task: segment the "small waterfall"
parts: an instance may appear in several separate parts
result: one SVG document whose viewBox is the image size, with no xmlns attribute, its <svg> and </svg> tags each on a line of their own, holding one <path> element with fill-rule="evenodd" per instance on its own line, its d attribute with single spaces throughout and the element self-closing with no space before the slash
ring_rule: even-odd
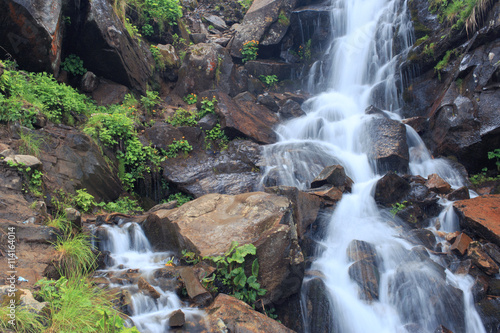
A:
<svg viewBox="0 0 500 333">
<path fill-rule="evenodd" d="M 484 329 L 474 307 L 470 290 L 471 282 L 468 276 L 456 276 L 436 263 L 441 260 L 400 237 L 400 231 L 388 223 L 387 213 L 379 209 L 373 197 L 375 185 L 381 176 L 366 153 L 364 145 L 370 138 L 364 126 L 375 117 L 364 113 L 371 104 L 383 110 L 385 116 L 400 121 L 402 79 L 397 67 L 414 41 L 406 0 L 332 0 L 332 40 L 324 58 L 312 66 L 307 83 L 326 89 L 302 104 L 306 115 L 280 125 L 277 129 L 279 143 L 265 147 L 263 155 L 266 161 L 263 180 L 263 186 L 286 185 L 305 189 L 324 167 L 340 163 L 354 183 L 351 194 L 344 194 L 329 220 L 327 231 L 318 245 L 321 252 L 310 270 L 319 271 L 328 294 L 320 297 L 330 305 L 321 305 L 320 311 L 330 331 L 346 333 L 375 332 L 433 332 L 441 324 L 456 333 L 482 333 Z M 411 174 L 426 176 L 436 173 L 456 188 L 464 186 L 464 178 L 447 160 L 433 159 L 416 131 L 406 126 L 410 160 L 409 167 Z M 347 254 L 354 241 L 372 245 L 377 259 L 360 268 Z M 360 273 L 364 279 L 369 269 L 378 284 L 377 295 L 366 295 L 356 278 Z M 453 231 L 459 228 L 449 207 L 440 217 L 445 231 Z M 317 326 L 309 320 L 304 324 L 307 332 L 315 333 Z M 303 290 L 309 290 L 308 279 Z M 311 87 L 310 91 L 317 92 L 317 88 Z"/>
<path fill-rule="evenodd" d="M 102 251 L 109 251 L 109 262 L 107 268 L 97 272 L 98 276 L 107 277 L 112 283 L 114 277 L 119 277 L 129 272 L 138 272 L 159 293 L 160 297 L 156 299 L 140 291 L 136 284 L 129 284 L 120 279 L 116 282 L 110 284 L 111 289 L 117 287 L 128 291 L 130 297 L 129 307 L 131 314 L 130 318 L 141 333 L 163 333 L 170 332 L 168 318 L 173 311 L 181 309 L 185 314 L 186 322 L 199 322 L 204 315 L 203 311 L 195 308 L 191 308 L 184 304 L 174 292 L 162 289 L 161 280 L 154 277 L 154 272 L 164 267 L 173 254 L 169 252 L 154 252 L 140 225 L 134 222 L 129 222 L 116 225 L 103 225 L 95 230 L 99 238 L 98 248 Z M 188 329 L 186 333 L 192 331 Z"/>
</svg>

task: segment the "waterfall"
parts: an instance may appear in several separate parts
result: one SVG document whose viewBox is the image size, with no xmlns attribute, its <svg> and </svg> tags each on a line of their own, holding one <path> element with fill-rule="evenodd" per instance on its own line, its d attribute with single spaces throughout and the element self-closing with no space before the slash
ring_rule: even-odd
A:
<svg viewBox="0 0 500 333">
<path fill-rule="evenodd" d="M 375 184 L 381 177 L 367 153 L 364 144 L 368 139 L 365 125 L 375 117 L 364 112 L 368 106 L 373 105 L 383 110 L 384 116 L 400 121 L 399 112 L 402 104 L 400 98 L 402 80 L 397 65 L 406 54 L 413 42 L 412 28 L 405 0 L 332 0 L 332 40 L 326 53 L 329 63 L 313 64 L 307 83 L 314 82 L 317 87 L 328 87 L 326 91 L 317 94 L 302 105 L 306 115 L 282 124 L 277 128 L 279 142 L 265 147 L 263 154 L 266 161 L 262 185 L 286 185 L 305 190 L 324 167 L 340 163 L 354 183 L 351 193 L 343 196 L 329 219 L 328 227 L 318 247 L 321 252 L 311 267 L 311 271 L 319 271 L 327 292 L 323 299 L 327 300 L 330 318 L 322 318 L 329 323 L 328 330 L 341 333 L 380 332 L 434 332 L 441 324 L 454 332 L 481 333 L 484 329 L 472 302 L 470 278 L 455 275 L 437 264 L 440 259 L 427 253 L 421 253 L 399 235 L 400 231 L 387 223 L 387 214 L 378 208 L 373 197 Z M 436 172 L 456 189 L 465 183 L 460 174 L 445 160 L 433 159 L 421 139 L 413 129 L 407 126 L 407 139 L 410 160 L 409 167 L 411 173 L 425 177 Z M 354 239 L 372 244 L 376 252 L 376 267 L 379 287 L 377 296 L 369 300 L 361 296 L 360 286 L 353 279 L 350 270 L 354 263 L 345 253 Z M 446 231 L 453 231 L 458 227 L 452 213 L 444 213 Z M 316 327 L 307 322 L 305 331 L 315 333 Z"/>
</svg>

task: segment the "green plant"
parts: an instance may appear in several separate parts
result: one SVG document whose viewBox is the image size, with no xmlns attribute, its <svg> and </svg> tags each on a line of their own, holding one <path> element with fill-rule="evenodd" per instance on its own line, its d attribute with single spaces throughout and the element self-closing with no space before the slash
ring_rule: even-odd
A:
<svg viewBox="0 0 500 333">
<path fill-rule="evenodd" d="M 150 51 L 155 61 L 155 65 L 156 69 L 161 70 L 165 70 L 166 66 L 163 56 L 160 51 L 158 47 L 155 45 L 151 45 L 150 47 Z"/>
<path fill-rule="evenodd" d="M 140 100 L 143 107 L 149 112 L 153 111 L 153 107 L 159 103 L 160 99 L 157 92 L 151 91 L 147 91 L 145 96 L 141 96 Z"/>
<path fill-rule="evenodd" d="M 432 13 L 436 13 L 441 23 L 446 22 L 451 25 L 453 29 L 461 29 L 465 26 L 466 30 L 473 32 L 478 28 L 478 23 L 482 16 L 488 9 L 492 2 L 487 0 L 431 0 L 429 3 L 429 9 Z"/>
<path fill-rule="evenodd" d="M 36 134 L 30 131 L 24 131 L 22 130 L 18 132 L 20 138 L 20 142 L 19 151 L 21 154 L 32 155 L 40 158 L 42 139 L 38 138 Z"/>
<path fill-rule="evenodd" d="M 41 193 L 43 182 L 43 173 L 40 171 L 27 166 L 23 163 L 17 163 L 12 160 L 7 160 L 6 162 L 9 167 L 16 168 L 19 173 L 23 176 L 23 191 L 26 193 L 31 192 L 35 196 L 40 197 L 44 194 Z"/>
<path fill-rule="evenodd" d="M 434 68 L 434 69 L 436 73 L 437 71 L 439 80 L 441 80 L 441 74 L 442 70 L 446 68 L 448 65 L 450 58 L 453 55 L 455 55 L 459 52 L 456 50 L 448 50 L 442 60 L 438 62 Z"/>
<path fill-rule="evenodd" d="M 25 305 L 20 305 L 17 300 L 15 304 L 15 317 L 10 316 L 10 311 L 9 304 L 3 304 L 0 307 L 0 331 L 5 332 L 28 333 L 38 333 L 43 331 L 44 327 L 42 323 L 44 317 L 37 313 L 32 309 Z"/>
<path fill-rule="evenodd" d="M 143 35 L 148 37 L 153 35 L 154 34 L 154 30 L 152 26 L 149 24 L 144 24 L 141 29 L 143 34 Z"/>
<path fill-rule="evenodd" d="M 261 75 L 259 78 L 260 80 L 268 86 L 272 86 L 276 84 L 279 81 L 276 75 Z"/>
<path fill-rule="evenodd" d="M 197 95 L 193 93 L 191 93 L 182 98 L 188 105 L 196 104 L 197 102 Z"/>
<path fill-rule="evenodd" d="M 107 202 L 109 203 L 101 202 L 95 205 L 99 207 L 106 211 L 111 212 L 115 212 L 124 214 L 128 214 L 136 212 L 142 212 L 143 210 L 136 200 L 131 199 L 127 197 L 123 197 L 114 202 Z"/>
<path fill-rule="evenodd" d="M 423 51 L 424 55 L 425 55 L 429 56 L 434 57 L 434 53 L 435 43 L 430 43 L 432 44 L 426 44 Z"/>
<path fill-rule="evenodd" d="M 223 150 L 227 149 L 228 143 L 229 143 L 229 139 L 222 129 L 221 130 L 220 124 L 216 124 L 212 129 L 205 132 L 205 143 L 206 149 L 211 149 L 212 145 L 213 142 L 217 143 L 220 149 Z"/>
<path fill-rule="evenodd" d="M 208 28 L 208 30 L 214 30 L 215 29 L 213 25 L 209 25 Z"/>
<path fill-rule="evenodd" d="M 284 10 L 280 10 L 278 17 L 278 21 L 281 25 L 286 26 L 290 25 L 290 21 L 286 14 Z"/>
<path fill-rule="evenodd" d="M 82 75 L 86 73 L 88 69 L 85 69 L 83 65 L 83 61 L 77 56 L 73 54 L 70 54 L 69 56 L 65 58 L 63 62 L 61 64 L 62 69 L 66 71 L 75 76 Z"/>
<path fill-rule="evenodd" d="M 181 7 L 178 0 L 144 0 L 144 8 L 148 15 L 154 20 L 156 19 L 162 22 L 166 22 L 170 25 L 176 25 L 179 18 L 183 15 Z"/>
<path fill-rule="evenodd" d="M 500 149 L 495 149 L 495 150 L 488 152 L 488 159 L 496 159 L 496 162 L 497 170 L 500 171 Z"/>
<path fill-rule="evenodd" d="M 198 118 L 200 119 L 210 113 L 215 114 L 216 107 L 218 102 L 215 96 L 213 96 L 213 97 L 210 101 L 207 97 L 203 97 L 201 103 L 201 107 L 198 113 Z"/>
<path fill-rule="evenodd" d="M 182 255 L 182 260 L 189 264 L 195 265 L 199 263 L 200 261 L 200 257 L 196 254 L 194 252 L 186 251 L 188 250 L 183 250 L 181 251 Z"/>
<path fill-rule="evenodd" d="M 182 152 L 186 155 L 193 150 L 193 147 L 189 144 L 187 140 L 180 140 L 178 141 L 174 139 L 173 143 L 169 145 L 168 144 L 168 149 L 165 155 L 168 158 L 173 158 L 177 157 L 180 152 Z"/>
<path fill-rule="evenodd" d="M 76 195 L 74 198 L 74 202 L 77 208 L 78 208 L 83 212 L 89 212 L 96 204 L 95 199 L 94 201 L 94 196 L 88 193 L 86 189 L 78 189 L 80 190 L 76 190 Z"/>
<path fill-rule="evenodd" d="M 178 126 L 196 126 L 198 122 L 197 121 L 197 114 L 191 111 L 180 108 L 175 111 L 175 112 L 172 116 L 167 119 L 167 122 L 172 125 L 177 127 Z"/>
<path fill-rule="evenodd" d="M 242 62 L 244 63 L 248 61 L 257 59 L 258 52 L 259 46 L 259 41 L 252 40 L 244 43 L 243 44 L 242 49 L 240 49 L 242 56 Z"/>
<path fill-rule="evenodd" d="M 253 2 L 253 0 L 238 0 L 238 2 L 242 7 L 245 13 L 246 13 L 251 6 Z"/>
<path fill-rule="evenodd" d="M 246 244 L 238 247 L 238 242 L 233 241 L 230 246 L 229 250 L 222 256 L 208 257 L 202 259 L 211 261 L 216 265 L 217 269 L 215 273 L 222 283 L 227 286 L 235 297 L 254 307 L 258 296 L 263 296 L 266 292 L 257 281 L 259 270 L 259 265 L 257 257 L 253 260 L 251 267 L 251 273 L 248 277 L 245 272 L 245 263 L 247 255 L 256 255 L 256 247 L 252 244 Z"/>
<path fill-rule="evenodd" d="M 392 210 L 391 208 L 390 212 L 393 216 L 393 217 L 395 216 L 401 211 L 405 209 L 408 203 L 407 201 L 404 201 L 400 203 L 396 203 L 392 205 Z"/>
<path fill-rule="evenodd" d="M 420 38 L 415 42 L 414 46 L 417 46 L 421 44 L 429 39 L 429 37 L 430 36 L 426 35 Z"/>
<path fill-rule="evenodd" d="M 193 198 L 193 197 L 189 195 L 184 194 L 180 192 L 177 193 L 173 194 L 172 194 L 168 197 L 167 202 L 176 201 L 177 201 L 177 207 L 179 207 L 188 202 L 194 199 Z"/>
<path fill-rule="evenodd" d="M 96 267 L 96 257 L 92 250 L 93 249 L 88 236 L 82 233 L 76 234 L 67 233 L 65 236 L 59 236 L 55 244 L 55 249 L 57 253 L 57 258 L 60 263 L 61 274 L 62 273 L 66 275 L 76 272 L 88 273 Z"/>
</svg>

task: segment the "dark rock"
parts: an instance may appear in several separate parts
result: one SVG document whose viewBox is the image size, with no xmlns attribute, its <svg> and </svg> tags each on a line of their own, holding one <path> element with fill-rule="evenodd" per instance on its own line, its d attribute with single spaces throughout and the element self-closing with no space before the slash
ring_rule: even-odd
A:
<svg viewBox="0 0 500 333">
<path fill-rule="evenodd" d="M 75 228 L 78 230 L 82 230 L 82 226 L 81 213 L 77 210 L 73 208 L 66 208 L 65 211 L 65 215 L 67 219 L 73 226 Z"/>
<path fill-rule="evenodd" d="M 368 242 L 357 240 L 352 240 L 349 244 L 346 250 L 347 257 L 349 261 L 359 261 L 363 260 L 369 262 L 375 262 L 376 260 L 377 253 L 374 246 Z"/>
<path fill-rule="evenodd" d="M 436 240 L 434 235 L 430 230 L 424 229 L 413 229 L 415 230 L 411 230 L 405 234 L 406 238 L 411 242 L 415 244 L 421 244 L 425 246 L 427 248 L 432 250 L 436 244 Z"/>
<path fill-rule="evenodd" d="M 497 297 L 500 296 L 500 279 L 495 278 L 491 278 L 493 279 L 490 279 L 487 292 L 488 295 L 497 296 Z"/>
<path fill-rule="evenodd" d="M 215 29 L 223 31 L 228 29 L 227 25 L 226 24 L 222 18 L 218 16 L 209 14 L 205 14 L 207 15 L 204 15 L 204 19 L 212 25 L 213 25 Z"/>
<path fill-rule="evenodd" d="M 469 245 L 472 241 L 472 240 L 468 235 L 464 233 L 460 233 L 456 239 L 453 243 L 450 249 L 451 251 L 455 251 L 461 255 L 465 255 L 466 252 Z"/>
<path fill-rule="evenodd" d="M 332 187 L 324 186 L 322 187 L 308 192 L 321 198 L 323 203 L 323 206 L 331 206 L 335 204 L 336 202 L 340 201 L 343 195 L 343 193 L 339 188 L 335 187 Z"/>
<path fill-rule="evenodd" d="M 439 327 L 433 332 L 436 333 L 454 333 L 448 329 L 444 326 L 443 325 L 439 325 Z"/>
<path fill-rule="evenodd" d="M 450 201 L 453 201 L 470 199 L 469 191 L 467 187 L 463 186 L 458 189 L 454 190 L 446 196 L 446 199 Z"/>
<path fill-rule="evenodd" d="M 89 71 L 88 71 L 83 75 L 81 83 L 81 88 L 83 92 L 91 93 L 96 90 L 99 84 L 99 78 L 93 73 Z"/>
<path fill-rule="evenodd" d="M 325 333 L 332 332 L 338 332 L 338 325 L 332 316 L 335 312 L 335 305 L 329 296 L 329 292 L 325 284 L 321 278 L 315 277 L 304 282 L 303 291 L 305 295 L 305 317 L 307 321 L 307 326 L 311 332 Z"/>
<path fill-rule="evenodd" d="M 360 260 L 353 263 L 349 268 L 348 272 L 351 279 L 355 281 L 358 285 L 360 289 L 360 297 L 365 300 L 369 301 L 378 300 L 379 294 L 379 273 L 377 268 L 371 261 L 365 260 Z"/>
<path fill-rule="evenodd" d="M 482 248 L 482 245 L 478 242 L 471 242 L 467 250 L 467 257 L 471 258 L 472 262 L 484 272 L 489 275 L 494 275 L 499 273 L 499 267 L 488 255 Z"/>
<path fill-rule="evenodd" d="M 255 77 L 260 79 L 261 76 L 275 75 L 279 81 L 287 80 L 291 79 L 292 71 L 292 66 L 289 64 L 284 62 L 269 60 L 253 60 L 245 63 L 245 68 L 249 74 Z"/>
<path fill-rule="evenodd" d="M 98 85 L 96 89 L 92 93 L 92 98 L 96 101 L 98 105 L 103 105 L 105 106 L 115 104 L 119 104 L 123 102 L 125 95 L 129 93 L 129 89 L 125 86 L 108 80 L 100 80 Z"/>
<path fill-rule="evenodd" d="M 218 120 L 217 115 L 210 113 L 208 114 L 198 121 L 198 125 L 205 131 L 211 130 L 218 122 Z"/>
<path fill-rule="evenodd" d="M 311 183 L 311 188 L 318 188 L 324 185 L 332 185 L 336 187 L 341 187 L 339 188 L 350 190 L 352 186 L 353 182 L 346 174 L 344 168 L 340 165 L 333 165 L 324 168 L 321 172 Z"/>
<path fill-rule="evenodd" d="M 168 320 L 168 325 L 171 327 L 182 327 L 185 323 L 185 315 L 183 311 L 179 309 L 180 310 L 176 310 L 171 313 Z"/>
<path fill-rule="evenodd" d="M 372 105 L 365 109 L 365 114 L 372 115 L 380 115 L 380 116 L 388 118 L 384 111 Z"/>
<path fill-rule="evenodd" d="M 500 247 L 496 245 L 491 243 L 488 243 L 483 245 L 483 248 L 486 252 L 496 263 L 500 265 Z"/>
<path fill-rule="evenodd" d="M 406 125 L 410 126 L 420 135 L 421 135 L 428 130 L 428 119 L 425 117 L 410 117 L 412 118 L 403 119 L 402 122 Z"/>
<path fill-rule="evenodd" d="M 265 106 L 270 110 L 274 112 L 277 112 L 280 108 L 273 97 L 274 96 L 272 96 L 268 94 L 262 94 L 264 95 L 259 95 L 257 98 L 257 103 L 261 104 Z"/>
<path fill-rule="evenodd" d="M 403 199 L 408 193 L 411 187 L 409 183 L 406 180 L 394 173 L 388 173 L 378 181 L 375 190 L 375 200 L 377 203 L 387 207 L 389 207 L 394 203 L 402 201 Z"/>
<path fill-rule="evenodd" d="M 485 329 L 487 333 L 494 333 L 500 331 L 500 298 L 488 299 L 486 298 L 476 304 L 476 308 L 478 312 Z"/>
<path fill-rule="evenodd" d="M 471 288 L 472 295 L 475 303 L 480 301 L 486 296 L 489 286 L 488 278 L 484 276 L 476 276 L 475 279 L 474 283 Z"/>
<path fill-rule="evenodd" d="M 167 79 L 168 81 L 175 82 L 178 78 L 178 71 L 181 65 L 181 61 L 174 48 L 171 44 L 162 45 L 164 44 L 158 44 L 157 47 L 161 54 L 164 66 L 166 66 L 162 70 L 162 77 Z"/>
<path fill-rule="evenodd" d="M 185 267 L 180 271 L 180 275 L 188 294 L 190 299 L 197 305 L 206 305 L 213 300 L 212 296 L 201 284 L 192 267 Z"/>
<path fill-rule="evenodd" d="M 146 294 L 150 296 L 155 299 L 161 298 L 160 297 L 161 295 L 160 294 L 152 285 L 147 282 L 145 278 L 141 277 L 140 277 L 138 281 L 138 288 Z"/>
<path fill-rule="evenodd" d="M 207 39 L 207 38 L 206 34 L 202 33 L 193 33 L 190 35 L 192 40 L 194 44 L 198 44 L 205 43 Z"/>
<path fill-rule="evenodd" d="M 367 131 L 365 141 L 368 156 L 374 165 L 378 173 L 382 174 L 389 171 L 394 171 L 406 173 L 408 169 L 409 155 L 408 146 L 406 140 L 406 127 L 398 121 L 381 117 L 376 117 L 367 123 L 366 130 Z"/>
<path fill-rule="evenodd" d="M 279 114 L 282 118 L 286 120 L 303 116 L 305 113 L 302 109 L 299 103 L 291 99 L 289 99 L 281 106 L 279 110 Z"/>
</svg>

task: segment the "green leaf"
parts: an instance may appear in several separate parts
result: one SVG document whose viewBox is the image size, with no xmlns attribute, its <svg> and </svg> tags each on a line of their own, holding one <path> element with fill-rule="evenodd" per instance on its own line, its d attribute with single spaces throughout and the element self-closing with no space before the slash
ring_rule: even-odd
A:
<svg viewBox="0 0 500 333">
<path fill-rule="evenodd" d="M 252 276 L 257 277 L 258 277 L 259 269 L 259 265 L 257 257 L 253 262 L 252 265 Z"/>
<path fill-rule="evenodd" d="M 241 287 L 242 289 L 245 285 L 247 281 L 247 278 L 243 271 L 241 271 L 238 275 L 237 274 L 233 280 L 233 281 L 235 285 Z"/>
<path fill-rule="evenodd" d="M 232 256 L 228 258 L 228 262 L 230 263 L 232 262 L 243 263 L 244 261 L 245 256 L 249 254 L 255 255 L 256 253 L 256 247 L 252 244 L 246 244 L 237 248 Z"/>
<path fill-rule="evenodd" d="M 238 242 L 236 241 L 232 241 L 230 247 L 230 248 L 225 254 L 225 256 L 229 256 L 234 250 L 238 245 Z"/>
</svg>

